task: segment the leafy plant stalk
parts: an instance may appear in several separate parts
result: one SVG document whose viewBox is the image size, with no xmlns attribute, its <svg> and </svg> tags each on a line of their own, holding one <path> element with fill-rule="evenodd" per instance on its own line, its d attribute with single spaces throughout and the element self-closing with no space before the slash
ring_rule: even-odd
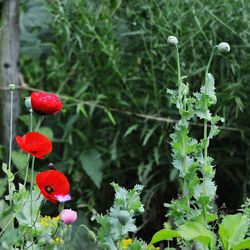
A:
<svg viewBox="0 0 250 250">
<path fill-rule="evenodd" d="M 204 120 L 204 139 L 205 143 L 204 150 L 204 163 L 202 171 L 203 177 L 205 176 L 205 169 L 207 165 L 207 159 L 209 143 L 208 134 L 208 121 L 205 117 Z M 211 53 L 208 63 L 206 67 L 205 76 L 205 88 L 207 88 L 208 80 L 208 75 L 210 66 L 214 55 L 214 51 L 217 46 L 214 46 Z M 206 225 L 207 217 L 207 209 L 206 204 L 202 203 L 203 213 L 202 211 L 203 217 L 203 224 Z M 203 191 L 205 194 L 207 193 L 206 188 L 206 181 L 204 177 L 203 180 Z M 208 109 L 206 100 L 205 103 L 205 109 Z"/>
</svg>

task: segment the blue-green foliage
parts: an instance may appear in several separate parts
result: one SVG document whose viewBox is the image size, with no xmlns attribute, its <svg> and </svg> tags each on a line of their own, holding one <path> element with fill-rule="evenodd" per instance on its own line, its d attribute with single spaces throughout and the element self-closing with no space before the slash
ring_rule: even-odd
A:
<svg viewBox="0 0 250 250">
<path fill-rule="evenodd" d="M 98 230 L 97 238 L 99 243 L 98 243 L 102 249 L 108 249 L 113 250 L 117 249 L 117 245 L 121 244 L 122 240 L 128 237 L 128 232 L 136 232 L 137 228 L 135 224 L 135 216 L 140 214 L 145 211 L 141 202 L 140 195 L 142 189 L 142 185 L 136 185 L 132 190 L 126 190 L 125 188 L 121 187 L 115 183 L 111 183 L 115 190 L 115 196 L 114 205 L 110 209 L 105 215 L 100 214 L 93 217 L 93 219 L 97 221 L 100 226 Z"/>
</svg>

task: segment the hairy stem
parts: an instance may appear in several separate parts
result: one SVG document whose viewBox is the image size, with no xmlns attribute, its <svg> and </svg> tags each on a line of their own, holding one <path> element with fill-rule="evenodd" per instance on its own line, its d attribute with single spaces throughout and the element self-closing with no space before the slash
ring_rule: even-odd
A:
<svg viewBox="0 0 250 250">
<path fill-rule="evenodd" d="M 182 95 L 181 91 L 182 83 L 181 76 L 180 59 L 178 47 L 176 44 L 176 49 L 177 67 L 177 77 L 178 95 L 178 100 L 180 105 L 180 109 L 185 109 L 186 111 L 186 96 L 180 96 Z M 184 175 L 183 179 L 183 183 L 182 192 L 185 197 L 186 200 L 187 198 L 187 205 L 189 208 L 190 204 L 189 195 L 188 185 L 188 181 L 186 177 Z M 186 152 L 184 152 L 182 158 L 182 168 L 185 174 L 186 172 Z M 185 145 L 184 141 L 182 141 L 183 151 L 185 150 Z M 183 120 L 187 120 L 182 116 L 181 114 L 181 119 Z"/>
<path fill-rule="evenodd" d="M 204 139 L 205 143 L 204 150 L 204 164 L 202 169 L 203 177 L 203 191 L 205 195 L 207 193 L 206 186 L 205 173 L 205 169 L 207 164 L 208 146 L 209 146 L 208 139 L 208 131 L 207 133 L 208 125 L 208 121 L 205 117 L 204 122 Z M 208 74 L 209 70 L 214 54 L 214 49 L 217 47 L 213 47 L 208 63 L 206 67 L 205 76 L 205 89 L 207 88 Z M 203 206 L 203 213 L 202 211 L 203 217 L 203 221 L 206 226 L 207 216 L 207 208 L 206 204 L 203 203 L 202 208 Z M 205 103 L 206 109 L 208 109 L 206 101 Z"/>
</svg>

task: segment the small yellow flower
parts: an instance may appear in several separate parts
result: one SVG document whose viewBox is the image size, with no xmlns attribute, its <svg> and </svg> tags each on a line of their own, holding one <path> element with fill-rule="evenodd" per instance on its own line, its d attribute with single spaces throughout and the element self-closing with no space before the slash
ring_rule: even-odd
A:
<svg viewBox="0 0 250 250">
<path fill-rule="evenodd" d="M 130 238 L 122 240 L 122 250 L 127 250 L 130 244 L 131 245 L 133 242 L 134 241 Z M 160 250 L 160 248 L 158 247 L 154 247 L 153 245 L 149 245 L 151 246 L 148 246 L 150 250 Z"/>
<path fill-rule="evenodd" d="M 59 215 L 55 217 L 52 217 L 52 221 L 58 222 L 60 220 L 60 216 Z"/>
<path fill-rule="evenodd" d="M 130 238 L 126 239 L 125 238 L 122 242 L 122 250 L 126 250 L 131 243 L 132 245 L 132 239 Z"/>
<path fill-rule="evenodd" d="M 58 237 L 56 237 L 56 238 L 52 240 L 52 244 L 56 245 L 59 244 L 64 244 L 64 240 L 62 238 Z"/>
</svg>

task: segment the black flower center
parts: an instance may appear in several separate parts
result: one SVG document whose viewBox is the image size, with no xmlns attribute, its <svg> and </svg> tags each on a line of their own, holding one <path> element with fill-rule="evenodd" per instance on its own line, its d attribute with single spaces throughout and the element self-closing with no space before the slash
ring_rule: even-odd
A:
<svg viewBox="0 0 250 250">
<path fill-rule="evenodd" d="M 50 193 L 54 192 L 54 189 L 50 186 L 46 186 L 45 189 L 47 193 L 52 194 Z"/>
</svg>

